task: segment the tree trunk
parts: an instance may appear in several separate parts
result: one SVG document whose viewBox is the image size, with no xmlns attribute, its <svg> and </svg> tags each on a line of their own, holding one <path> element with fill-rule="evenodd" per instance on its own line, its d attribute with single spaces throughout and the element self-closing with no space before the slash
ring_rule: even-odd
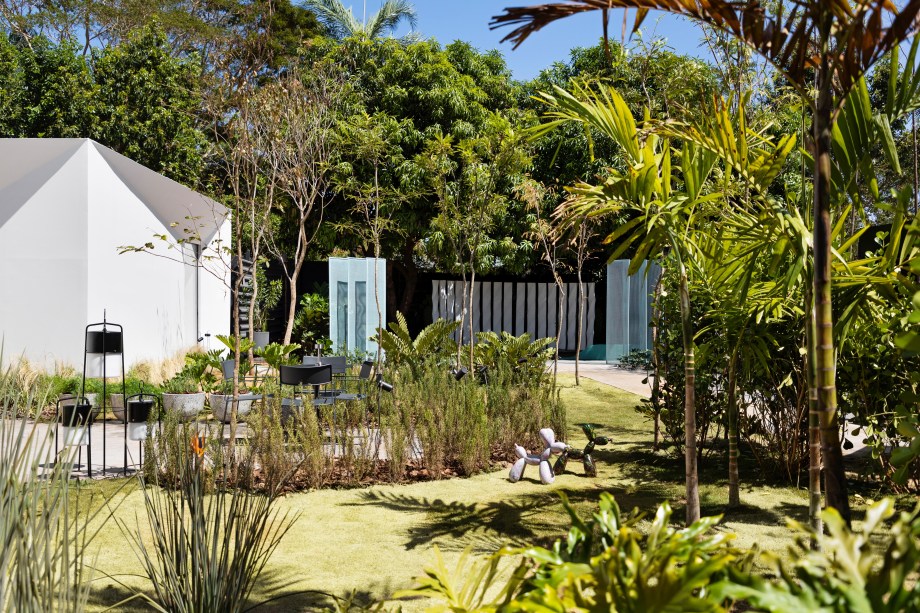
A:
<svg viewBox="0 0 920 613">
<path fill-rule="evenodd" d="M 298 304 L 297 281 L 299 274 L 299 265 L 295 269 L 295 274 L 288 278 L 290 296 L 287 320 L 283 341 L 285 345 L 290 344 L 293 330 L 294 321 L 296 314 L 296 309 Z"/>
<path fill-rule="evenodd" d="M 584 320 L 585 297 L 584 285 L 582 275 L 583 261 L 580 256 L 577 263 L 578 302 L 577 313 L 577 324 L 575 362 L 575 378 L 576 386 L 580 385 L 580 355 L 582 348 Z"/>
<path fill-rule="evenodd" d="M 657 452 L 660 448 L 661 425 L 660 414 L 660 388 L 661 374 L 659 344 L 660 340 L 659 328 L 660 312 L 659 306 L 661 295 L 662 282 L 664 275 L 663 267 L 656 282 L 653 312 L 652 341 L 652 362 L 654 377 L 652 383 L 651 396 L 650 400 L 654 417 L 654 431 L 653 450 Z"/>
<path fill-rule="evenodd" d="M 559 357 L 559 347 L 561 340 L 561 334 L 564 320 L 565 296 L 564 284 L 562 283 L 561 279 L 557 278 L 556 282 L 558 289 L 557 320 L 556 340 L 554 356 L 553 385 L 554 391 L 557 386 L 557 380 Z"/>
<path fill-rule="evenodd" d="M 695 365 L 693 331 L 688 281 L 686 269 L 682 261 L 680 261 L 680 300 L 681 322 L 684 357 L 685 395 L 684 409 L 685 413 L 685 461 L 686 483 L 686 522 L 688 526 L 700 518 L 699 486 L 698 479 L 696 433 L 695 396 Z"/>
<path fill-rule="evenodd" d="M 728 443 L 729 447 L 728 457 L 729 491 L 728 508 L 734 508 L 740 506 L 740 485 L 738 461 L 739 457 L 738 432 L 739 419 L 737 399 L 737 369 L 738 351 L 741 340 L 740 335 L 729 359 L 727 390 Z"/>
<path fill-rule="evenodd" d="M 471 263 L 471 273 L 469 291 L 469 330 L 470 334 L 469 359 L 469 364 L 470 373 L 473 373 L 475 367 L 474 360 L 475 339 L 474 332 L 474 316 L 473 307 L 475 291 L 475 267 Z"/>
<path fill-rule="evenodd" d="M 833 335 L 833 318 L 831 298 L 831 230 L 830 207 L 831 170 L 830 151 L 833 110 L 833 96 L 831 88 L 832 71 L 826 59 L 819 70 L 819 87 L 814 119 L 815 161 L 814 190 L 814 279 L 816 359 L 815 366 L 821 448 L 825 472 L 825 487 L 828 506 L 837 510 L 849 526 L 851 518 L 838 425 L 835 380 L 836 360 Z"/>
<path fill-rule="evenodd" d="M 822 499 L 821 478 L 821 458 L 820 425 L 818 409 L 818 396 L 815 384 L 815 360 L 816 350 L 814 334 L 814 304 L 812 288 L 806 286 L 805 296 L 806 316 L 805 328 L 806 334 L 805 370 L 808 389 L 808 439 L 809 461 L 809 524 L 816 534 L 822 532 L 821 505 Z M 812 283 L 812 278 L 807 280 Z"/>
<path fill-rule="evenodd" d="M 402 300 L 400 306 L 400 311 L 404 316 L 408 317 L 413 303 L 418 280 L 418 270 L 412 256 L 414 249 L 414 245 L 407 247 L 403 252 L 401 266 L 405 280 L 405 286 Z"/>
</svg>

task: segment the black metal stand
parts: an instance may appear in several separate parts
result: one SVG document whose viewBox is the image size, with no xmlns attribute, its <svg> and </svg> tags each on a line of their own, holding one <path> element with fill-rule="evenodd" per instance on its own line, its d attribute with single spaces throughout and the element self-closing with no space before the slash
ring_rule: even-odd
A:
<svg viewBox="0 0 920 613">
<path fill-rule="evenodd" d="M 107 465 L 106 458 L 106 420 L 105 416 L 107 395 L 107 356 L 119 355 L 121 359 L 121 381 L 123 403 L 127 401 L 125 377 L 125 366 L 123 346 L 123 326 L 108 322 L 104 311 L 103 322 L 86 325 L 85 337 L 83 375 L 81 395 L 85 395 L 85 385 L 87 377 L 87 363 L 90 356 L 101 356 L 102 364 L 102 390 L 101 409 L 103 438 L 102 453 L 102 473 L 105 477 Z M 127 432 L 128 428 L 127 415 L 127 408 L 125 407 L 124 437 L 125 463 L 122 474 L 127 475 Z M 92 479 L 91 448 L 91 437 L 90 443 L 87 447 L 87 476 Z M 87 427 L 91 429 L 91 420 Z"/>
</svg>

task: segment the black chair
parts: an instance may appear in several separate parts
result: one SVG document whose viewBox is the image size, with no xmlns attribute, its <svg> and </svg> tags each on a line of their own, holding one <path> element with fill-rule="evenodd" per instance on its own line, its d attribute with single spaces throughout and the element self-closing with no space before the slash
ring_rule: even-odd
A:
<svg viewBox="0 0 920 613">
<path fill-rule="evenodd" d="M 373 361 L 369 360 L 362 361 L 360 372 L 357 378 L 361 389 L 358 393 L 343 393 L 338 395 L 337 399 L 344 401 L 349 401 L 362 400 L 367 398 L 367 389 L 368 381 L 370 380 L 373 369 L 375 365 Z"/>
<path fill-rule="evenodd" d="M 334 403 L 334 396 L 323 396 L 321 387 L 332 383 L 332 367 L 328 365 L 280 365 L 279 380 L 281 386 L 290 385 L 301 391 L 308 386 L 312 386 L 314 394 L 313 405 L 317 406 Z"/>
<path fill-rule="evenodd" d="M 329 385 L 318 395 L 324 397 L 336 397 L 346 392 L 345 384 L 348 379 L 347 373 L 348 369 L 347 356 L 303 356 L 302 364 L 306 366 L 331 366 L 332 382 L 338 383 L 335 385 Z"/>
</svg>

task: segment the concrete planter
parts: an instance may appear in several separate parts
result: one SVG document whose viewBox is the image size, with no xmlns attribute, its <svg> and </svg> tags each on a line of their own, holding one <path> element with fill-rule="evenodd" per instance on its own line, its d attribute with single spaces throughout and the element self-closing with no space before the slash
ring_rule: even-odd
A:
<svg viewBox="0 0 920 613">
<path fill-rule="evenodd" d="M 215 418 L 224 423 L 230 423 L 231 419 L 232 403 L 233 395 L 210 394 L 209 401 L 212 412 Z M 237 421 L 244 421 L 245 416 L 250 412 L 252 406 L 253 400 L 240 400 L 238 404 L 237 413 Z"/>
<path fill-rule="evenodd" d="M 163 406 L 165 411 L 175 413 L 180 421 L 194 421 L 204 408 L 206 398 L 206 394 L 202 392 L 201 393 L 183 394 L 163 394 Z"/>
<path fill-rule="evenodd" d="M 125 419 L 124 395 L 119 393 L 117 394 L 110 394 L 110 407 L 115 417 L 120 423 L 124 423 Z"/>
<path fill-rule="evenodd" d="M 269 343 L 269 331 L 254 331 L 253 334 L 254 349 L 262 349 L 266 347 Z"/>
</svg>

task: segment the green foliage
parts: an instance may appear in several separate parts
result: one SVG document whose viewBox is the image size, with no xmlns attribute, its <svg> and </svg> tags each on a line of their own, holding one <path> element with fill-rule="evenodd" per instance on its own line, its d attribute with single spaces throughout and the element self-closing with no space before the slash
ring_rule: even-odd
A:
<svg viewBox="0 0 920 613">
<path fill-rule="evenodd" d="M 167 443 L 177 452 L 175 489 L 162 489 L 156 480 L 152 483 L 140 477 L 152 543 L 145 538 L 140 526 L 131 530 L 122 522 L 121 526 L 151 582 L 154 595 L 151 602 L 158 611 L 216 611 L 241 612 L 248 604 L 248 598 L 271 555 L 296 519 L 277 510 L 275 504 L 279 491 L 270 489 L 263 494 L 253 494 L 227 484 L 209 466 L 223 466 L 219 441 L 211 439 L 193 426 L 183 424 L 171 430 L 163 429 L 159 437 L 172 437 Z M 243 466 L 240 471 L 251 471 L 251 467 Z"/>
<path fill-rule="evenodd" d="M 440 319 L 427 326 L 413 339 L 409 331 L 407 322 L 402 313 L 396 312 L 396 321 L 389 324 L 390 330 L 381 329 L 375 339 L 386 353 L 387 363 L 395 369 L 407 367 L 413 378 L 419 379 L 424 366 L 443 366 L 447 364 L 456 347 L 450 336 L 459 328 L 460 322 Z"/>
<path fill-rule="evenodd" d="M 283 279 L 276 279 L 269 281 L 262 266 L 256 266 L 255 273 L 259 278 L 259 290 L 256 299 L 256 306 L 255 313 L 252 319 L 255 331 L 267 331 L 271 312 L 279 303 L 282 297 L 283 285 Z"/>
<path fill-rule="evenodd" d="M 66 42 L 55 44 L 42 36 L 32 37 L 29 46 L 22 41 L 0 43 L 0 66 L 6 70 L 0 80 L 3 92 L 0 96 L 0 105 L 4 101 L 9 114 L 0 119 L 1 135 L 9 137 L 76 138 L 91 136 L 95 123 L 94 114 L 95 106 L 93 81 L 88 66 L 78 53 L 75 44 Z"/>
<path fill-rule="evenodd" d="M 790 526 L 801 534 L 788 556 L 764 555 L 777 573 L 777 579 L 771 580 L 747 573 L 731 572 L 731 580 L 713 587 L 714 593 L 729 598 L 746 601 L 759 609 L 774 612 L 805 610 L 826 613 L 838 612 L 873 613 L 920 610 L 920 585 L 912 579 L 920 562 L 920 506 L 909 512 L 899 512 L 890 527 L 886 524 L 896 515 L 893 500 L 887 498 L 869 506 L 861 529 L 854 531 L 849 529 L 835 509 L 827 509 L 822 514 L 827 533 L 815 533 L 796 523 Z"/>
<path fill-rule="evenodd" d="M 171 394 L 186 394 L 197 393 L 201 391 L 198 380 L 182 374 L 178 374 L 164 382 L 162 388 L 164 393 Z"/>
<path fill-rule="evenodd" d="M 86 555 L 98 528 L 111 510 L 104 507 L 94 511 L 86 511 L 87 498 L 71 479 L 76 450 L 55 453 L 54 431 L 34 421 L 20 418 L 24 410 L 29 417 L 39 417 L 27 407 L 43 407 L 48 403 L 47 390 L 29 384 L 23 396 L 21 368 L 16 365 L 0 367 L 0 538 L 4 544 L 0 553 L 0 610 L 34 613 L 49 611 L 81 611 L 86 608 L 91 586 L 91 570 Z"/>
<path fill-rule="evenodd" d="M 270 367 L 277 371 L 282 364 L 287 364 L 292 363 L 292 353 L 300 349 L 300 345 L 296 344 L 291 344 L 285 345 L 278 343 L 270 343 L 265 347 L 256 351 L 257 355 L 263 358 Z"/>
<path fill-rule="evenodd" d="M 539 385 L 546 372 L 546 361 L 552 358 L 553 350 L 553 338 L 545 338 L 531 341 L 528 332 L 517 337 L 507 332 L 496 333 L 492 331 L 477 333 L 477 342 L 474 348 L 475 363 L 487 367 L 491 377 L 498 376 L 504 382 L 514 384 L 527 383 L 531 385 Z"/>
<path fill-rule="evenodd" d="M 483 385 L 472 375 L 458 381 L 438 362 L 428 362 L 413 371 L 407 364 L 393 374 L 396 382 L 394 393 L 382 395 L 382 420 L 397 432 L 405 433 L 405 439 L 387 440 L 387 450 L 398 449 L 401 456 L 406 454 L 406 448 L 415 449 L 415 440 L 421 452 L 417 460 L 427 469 L 429 477 L 440 478 L 445 468 L 456 470 L 462 474 L 471 474 L 488 468 L 493 459 L 511 459 L 515 443 L 534 449 L 540 444 L 538 430 L 549 426 L 557 432 L 565 432 L 565 409 L 549 379 L 541 376 L 512 386 L 491 376 L 487 385 Z"/>
<path fill-rule="evenodd" d="M 105 49 L 95 57 L 93 73 L 98 90 L 96 97 L 98 124 L 93 136 L 103 144 L 147 167 L 187 185 L 196 186 L 203 167 L 203 152 L 206 141 L 204 134 L 197 128 L 195 117 L 201 107 L 199 64 L 193 59 L 179 59 L 172 54 L 166 35 L 159 27 L 152 25 L 139 30 L 118 46 Z"/>
<path fill-rule="evenodd" d="M 710 584 L 726 575 L 732 564 L 738 564 L 739 553 L 729 546 L 732 535 L 713 532 L 721 517 L 707 517 L 680 531 L 670 527 L 671 510 L 667 503 L 660 505 L 648 530 L 639 530 L 640 515 L 623 517 L 613 497 L 603 492 L 597 513 L 587 520 L 583 519 L 569 503 L 564 494 L 560 494 L 572 521 L 567 538 L 556 542 L 552 549 L 533 547 L 517 550 L 503 549 L 484 561 L 468 563 L 466 554 L 460 558 L 456 572 L 449 572 L 436 551 L 436 566 L 426 569 L 426 575 L 418 578 L 418 587 L 396 595 L 434 597 L 443 602 L 432 610 L 474 613 L 526 611 L 532 613 L 580 611 L 641 611 L 646 612 L 723 611 L 723 596 L 710 590 Z M 523 561 L 509 574 L 500 572 L 500 559 L 513 554 L 523 554 Z"/>
<path fill-rule="evenodd" d="M 328 35 L 338 39 L 350 37 L 369 39 L 381 38 L 393 32 L 401 22 L 407 22 L 413 30 L 416 25 L 416 15 L 413 5 L 407 0 L 385 0 L 377 11 L 365 21 L 359 21 L 350 7 L 346 7 L 340 0 L 304 0 L 304 6 L 315 14 L 320 22 L 324 25 Z M 403 39 L 407 41 L 415 40 L 415 37 L 410 35 Z"/>
<path fill-rule="evenodd" d="M 331 341 L 328 337 L 329 331 L 329 304 L 327 295 L 323 293 L 309 293 L 301 296 L 299 305 L 294 322 L 293 335 L 299 342 L 306 354 L 313 354 L 318 349 L 322 349 L 325 353 L 331 346 Z"/>
</svg>

